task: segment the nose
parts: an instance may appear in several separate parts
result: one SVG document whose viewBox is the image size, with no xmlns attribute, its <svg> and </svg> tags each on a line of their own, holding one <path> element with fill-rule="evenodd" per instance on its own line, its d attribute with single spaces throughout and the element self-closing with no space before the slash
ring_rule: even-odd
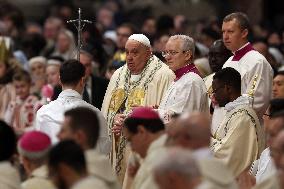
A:
<svg viewBox="0 0 284 189">
<path fill-rule="evenodd" d="M 223 35 L 223 37 L 224 42 L 227 38 L 228 40 L 228 36 L 227 32 L 223 32 L 222 37 Z"/>
<path fill-rule="evenodd" d="M 129 55 L 126 56 L 126 61 L 129 62 L 133 61 L 133 56 Z"/>
<path fill-rule="evenodd" d="M 273 83 L 272 90 L 274 91 L 278 90 L 277 89 L 276 85 L 274 84 Z"/>
</svg>

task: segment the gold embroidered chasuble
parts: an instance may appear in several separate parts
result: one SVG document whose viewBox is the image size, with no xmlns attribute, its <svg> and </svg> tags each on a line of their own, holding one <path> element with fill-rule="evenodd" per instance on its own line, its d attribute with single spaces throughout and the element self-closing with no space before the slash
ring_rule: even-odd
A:
<svg viewBox="0 0 284 189">
<path fill-rule="evenodd" d="M 171 83 L 175 77 L 174 73 L 161 61 L 156 57 L 156 56 L 152 56 L 147 63 L 141 74 L 137 77 L 135 81 L 131 81 L 131 74 L 129 70 L 126 65 L 117 70 L 113 75 L 111 79 L 105 95 L 101 111 L 107 120 L 108 130 L 109 135 L 112 140 L 112 150 L 110 156 L 112 165 L 116 172 L 120 180 L 122 183 L 125 172 L 126 166 L 126 155 L 127 157 L 129 152 L 125 153 L 126 143 L 125 139 L 122 134 L 120 137 L 116 137 L 111 133 L 111 129 L 113 125 L 113 120 L 116 114 L 122 113 L 127 116 L 130 113 L 133 106 L 150 106 L 159 105 L 162 98 Z"/>
</svg>

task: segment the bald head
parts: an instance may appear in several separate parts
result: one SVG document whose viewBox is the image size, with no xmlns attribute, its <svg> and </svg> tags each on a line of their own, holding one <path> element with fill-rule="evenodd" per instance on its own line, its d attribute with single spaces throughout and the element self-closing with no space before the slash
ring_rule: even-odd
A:
<svg viewBox="0 0 284 189">
<path fill-rule="evenodd" d="M 155 181 L 160 186 L 158 187 L 166 189 L 171 188 L 179 189 L 186 188 L 194 188 L 200 184 L 201 180 L 201 175 L 199 166 L 194 156 L 187 150 L 176 148 L 169 148 L 161 157 L 160 161 L 155 164 L 153 169 Z"/>
<path fill-rule="evenodd" d="M 209 117 L 208 114 L 207 114 L 196 112 L 192 113 L 185 113 L 180 116 L 177 120 L 176 123 L 176 127 L 172 128 L 173 138 L 173 145 L 175 145 L 195 150 L 204 147 L 208 147 L 210 143 L 210 139 L 211 133 L 210 126 L 211 122 Z"/>
</svg>

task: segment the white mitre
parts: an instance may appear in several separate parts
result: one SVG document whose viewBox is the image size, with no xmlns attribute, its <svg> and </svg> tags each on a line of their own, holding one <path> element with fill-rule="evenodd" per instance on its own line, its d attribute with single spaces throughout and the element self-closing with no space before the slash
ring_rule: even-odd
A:
<svg viewBox="0 0 284 189">
<path fill-rule="evenodd" d="M 130 39 L 133 40 L 137 41 L 150 48 L 151 47 L 150 40 L 143 34 L 133 34 L 127 39 L 130 40 Z"/>
</svg>

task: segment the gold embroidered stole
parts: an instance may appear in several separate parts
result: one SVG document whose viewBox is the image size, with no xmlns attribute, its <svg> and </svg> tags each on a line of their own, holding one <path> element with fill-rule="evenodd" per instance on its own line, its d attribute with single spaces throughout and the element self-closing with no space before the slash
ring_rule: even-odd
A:
<svg viewBox="0 0 284 189">
<path fill-rule="evenodd" d="M 111 98 L 108 110 L 107 117 L 107 122 L 109 129 L 109 134 L 111 137 L 113 145 L 111 146 L 113 147 L 111 157 L 112 161 L 114 159 L 116 161 L 111 163 L 116 165 L 115 166 L 116 173 L 119 174 L 122 169 L 122 161 L 124 157 L 124 151 L 126 144 L 125 136 L 121 135 L 117 140 L 111 132 L 111 129 L 113 125 L 113 120 L 116 114 L 121 113 L 125 114 L 126 116 L 130 113 L 133 106 L 141 106 L 145 105 L 145 98 L 148 85 L 153 79 L 156 72 L 161 68 L 163 63 L 156 57 L 152 56 L 147 63 L 141 74 L 137 81 L 133 82 L 130 82 L 131 75 L 129 70 L 125 64 L 120 71 L 120 72 L 116 81 L 115 86 L 111 94 Z M 112 157 L 115 156 L 115 158 Z"/>
</svg>

